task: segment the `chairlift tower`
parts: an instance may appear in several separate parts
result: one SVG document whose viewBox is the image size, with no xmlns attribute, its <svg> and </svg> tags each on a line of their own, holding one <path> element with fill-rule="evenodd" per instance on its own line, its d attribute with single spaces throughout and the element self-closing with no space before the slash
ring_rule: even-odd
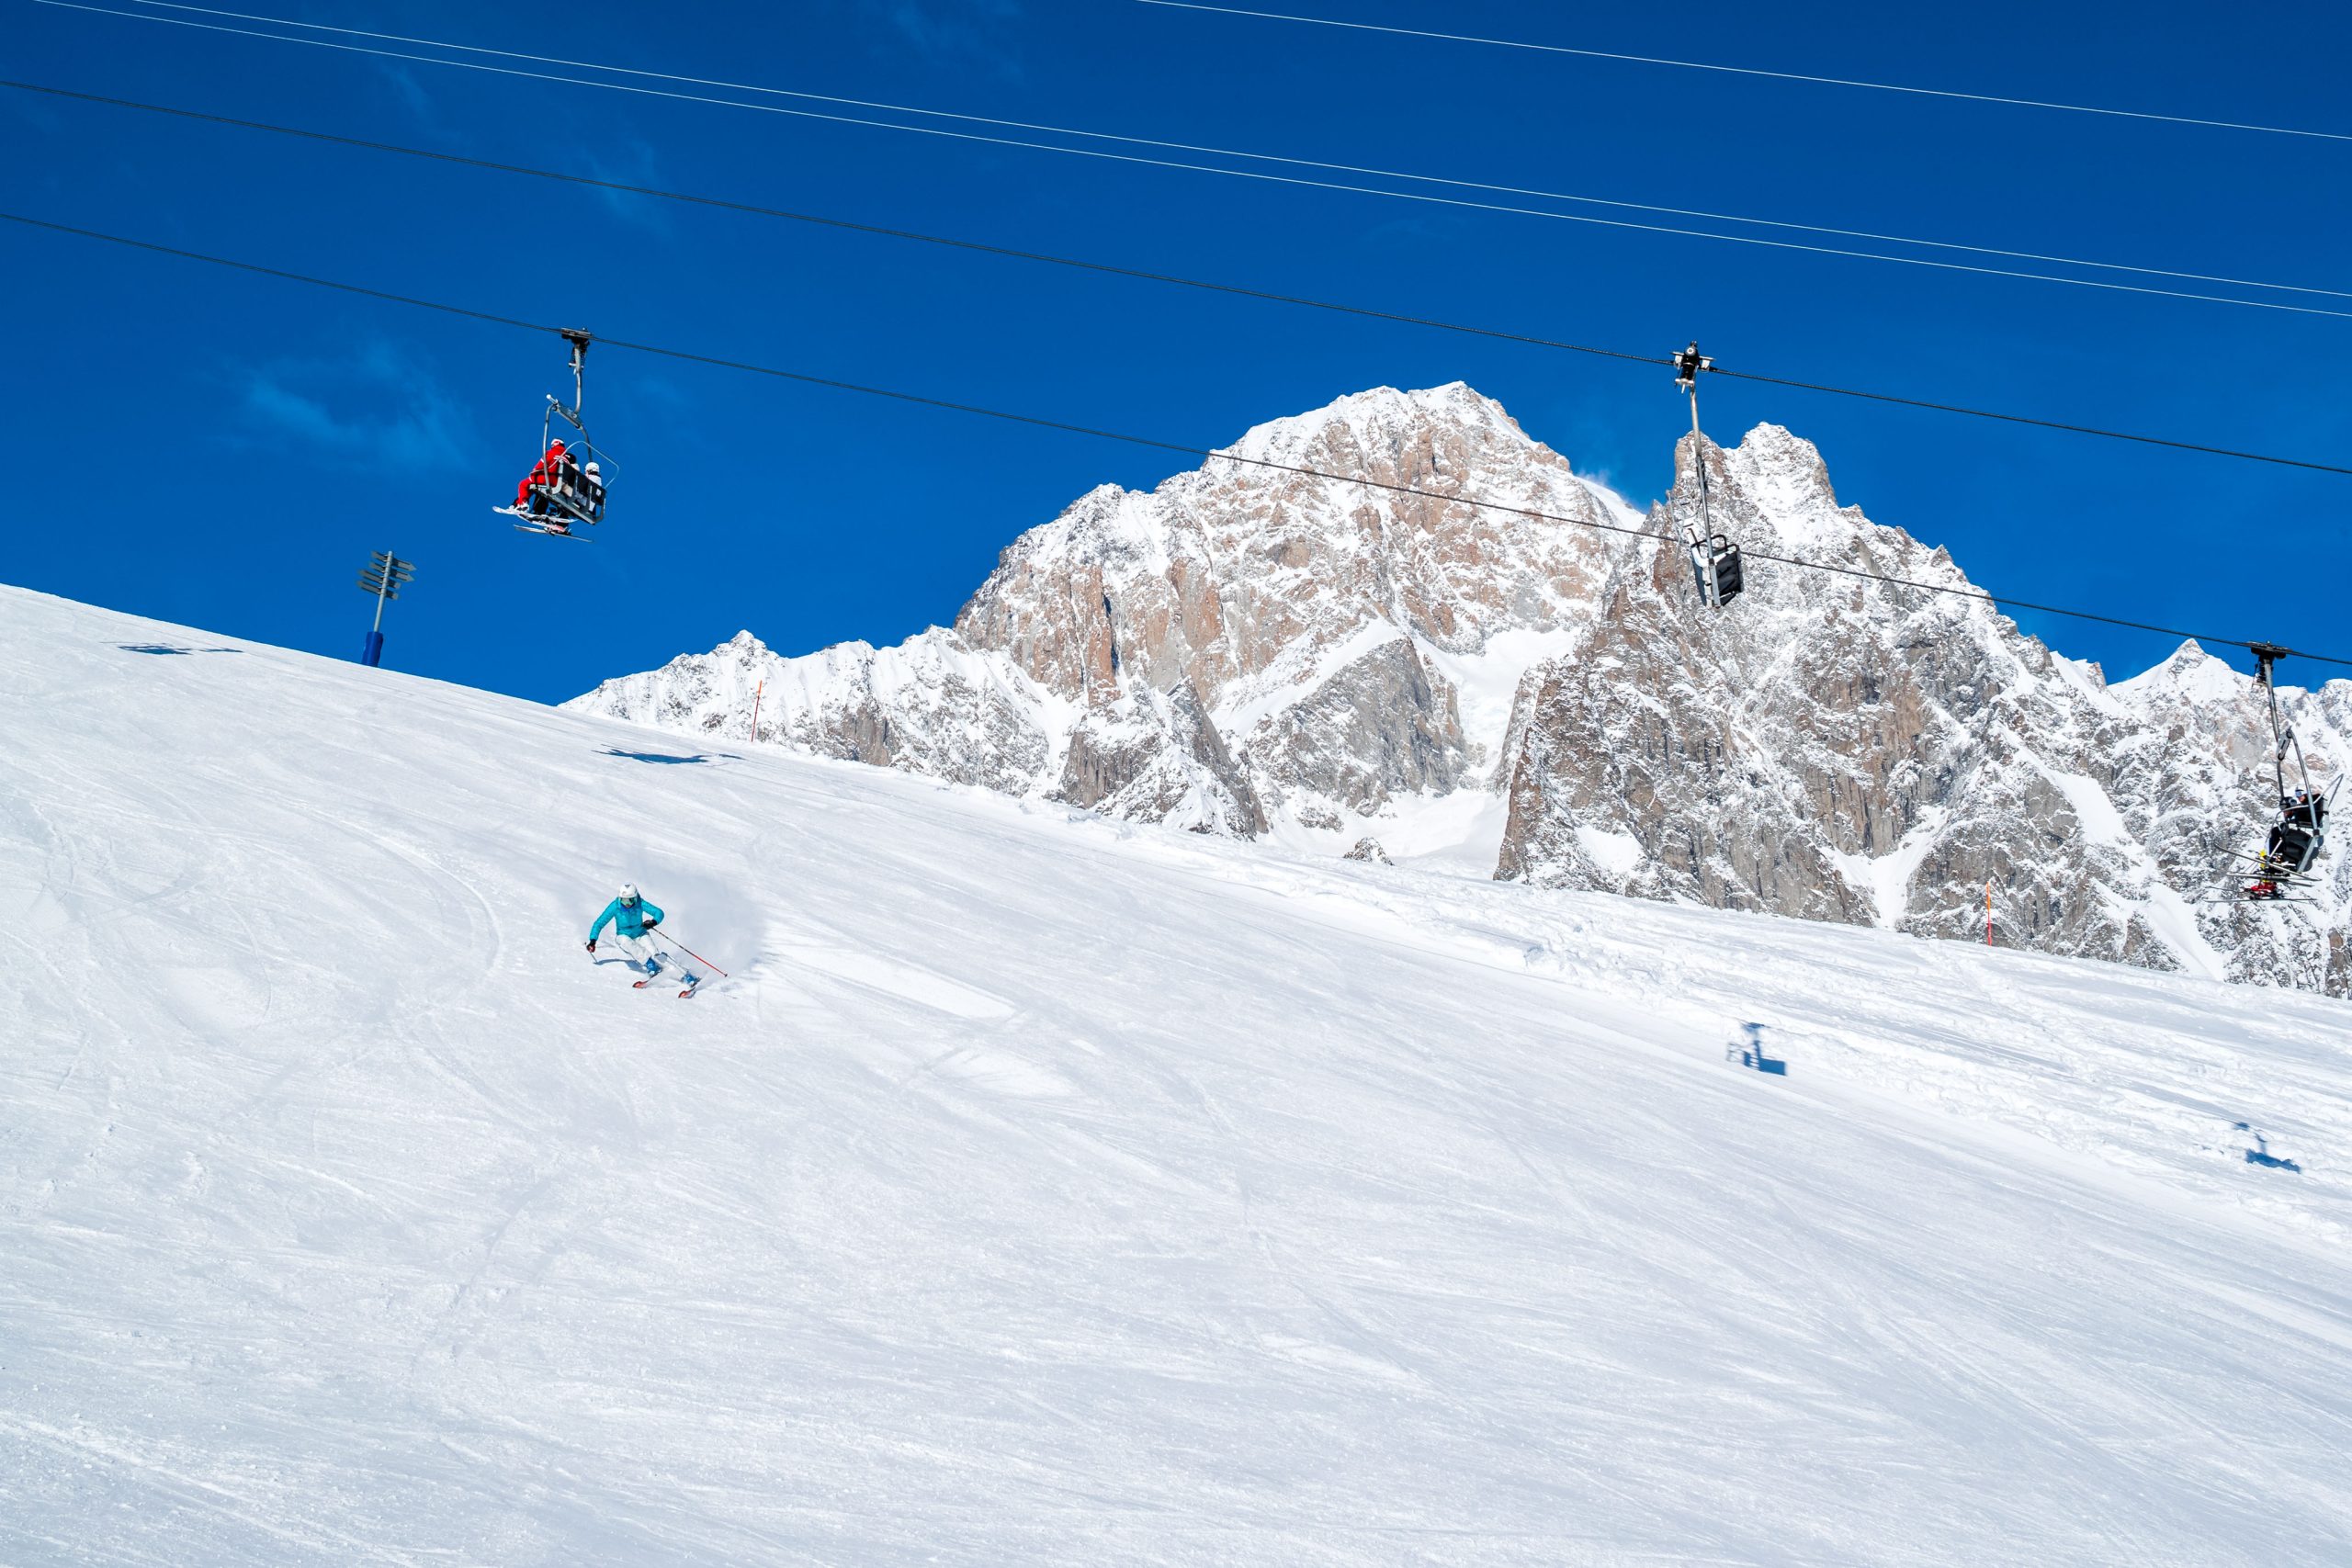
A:
<svg viewBox="0 0 2352 1568">
<path fill-rule="evenodd" d="M 360 572 L 357 585 L 377 599 L 374 621 L 365 642 L 362 661 L 366 667 L 379 666 L 384 638 L 380 628 L 385 604 L 399 597 L 398 588 L 413 581 L 414 566 L 387 551 L 372 552 L 370 564 Z"/>
</svg>

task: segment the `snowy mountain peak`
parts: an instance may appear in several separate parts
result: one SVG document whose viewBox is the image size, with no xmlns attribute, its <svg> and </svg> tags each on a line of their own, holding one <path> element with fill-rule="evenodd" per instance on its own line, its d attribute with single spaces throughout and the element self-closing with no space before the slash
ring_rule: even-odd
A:
<svg viewBox="0 0 2352 1568">
<path fill-rule="evenodd" d="M 2184 700 L 2195 703 L 2233 704 L 2255 686 L 2254 680 L 2207 651 L 2194 638 L 2184 641 L 2167 660 L 2135 677 L 2115 683 L 2110 689 L 2118 697 L 2144 708 L 2158 702 Z"/>
<path fill-rule="evenodd" d="M 1816 445 L 1775 423 L 1760 423 L 1751 428 L 1729 455 L 1729 461 L 1752 491 L 1768 485 L 1781 487 L 1788 497 L 1808 503 L 1838 507 L 1836 493 L 1825 462 Z"/>
<path fill-rule="evenodd" d="M 1331 467 L 1336 461 L 1364 460 L 1393 465 L 1406 459 L 1416 434 L 1440 427 L 1461 434 L 1478 448 L 1518 455 L 1539 452 L 1555 461 L 1565 462 L 1532 440 L 1498 403 L 1458 380 L 1433 388 L 1406 390 L 1385 386 L 1341 397 L 1320 409 L 1256 425 L 1225 450 L 1243 458 L 1322 468 L 1343 474 L 1362 470 Z"/>
<path fill-rule="evenodd" d="M 1859 507 L 1841 507 L 1823 457 L 1815 445 L 1774 423 L 1754 425 L 1736 446 L 1717 449 L 1709 484 L 1724 491 L 1715 499 L 1731 504 L 1735 536 L 1762 538 L 1819 558 L 1842 558 L 1876 530 Z M 1693 477 L 1690 438 L 1685 436 L 1678 446 L 1678 495 L 1687 506 Z"/>
</svg>

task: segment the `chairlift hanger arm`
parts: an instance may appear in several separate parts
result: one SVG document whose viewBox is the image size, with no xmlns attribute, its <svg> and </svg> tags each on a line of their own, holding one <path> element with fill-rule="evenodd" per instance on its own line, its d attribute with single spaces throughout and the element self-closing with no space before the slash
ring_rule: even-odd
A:
<svg viewBox="0 0 2352 1568">
<path fill-rule="evenodd" d="M 585 355 L 593 336 L 584 329 L 558 329 L 560 334 L 571 347 L 570 367 L 574 378 L 575 395 L 573 403 L 567 410 L 560 402 L 556 405 L 574 425 L 585 434 L 585 429 L 581 421 L 581 411 L 584 403 L 583 368 Z"/>
<path fill-rule="evenodd" d="M 1713 533 L 1708 476 L 1696 392 L 1697 380 L 1702 372 L 1713 368 L 1712 359 L 1700 353 L 1695 339 L 1669 360 L 1676 373 L 1676 386 L 1687 393 L 1690 404 L 1693 458 L 1700 491 L 1700 515 L 1695 524 L 1685 525 L 1695 567 Z M 1722 603 L 1708 587 L 1707 580 L 1713 572 L 1702 573 L 1702 593 L 1714 608 Z"/>
</svg>

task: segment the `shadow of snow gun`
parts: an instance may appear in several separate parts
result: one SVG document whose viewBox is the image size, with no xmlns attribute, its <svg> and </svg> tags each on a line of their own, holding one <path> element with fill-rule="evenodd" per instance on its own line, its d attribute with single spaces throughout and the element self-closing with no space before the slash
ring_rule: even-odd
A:
<svg viewBox="0 0 2352 1568">
<path fill-rule="evenodd" d="M 2258 1167 L 2301 1174 L 2301 1166 L 2292 1159 L 2269 1153 L 2266 1136 L 2245 1122 L 2233 1123 L 2233 1130 L 2245 1133 L 2253 1139 L 2256 1146 L 2244 1151 L 2245 1163 Z"/>
<path fill-rule="evenodd" d="M 684 755 L 625 750 L 617 748 L 607 748 L 601 755 L 651 764 L 677 765 L 684 764 L 705 764 L 714 760 L 707 754 Z"/>
<path fill-rule="evenodd" d="M 1746 1022 L 1740 1025 L 1744 1037 L 1726 1045 L 1726 1060 L 1741 1067 L 1773 1076 L 1787 1076 L 1786 1060 L 1770 1057 L 1763 1043 L 1762 1035 L 1766 1026 L 1758 1022 Z"/>
</svg>

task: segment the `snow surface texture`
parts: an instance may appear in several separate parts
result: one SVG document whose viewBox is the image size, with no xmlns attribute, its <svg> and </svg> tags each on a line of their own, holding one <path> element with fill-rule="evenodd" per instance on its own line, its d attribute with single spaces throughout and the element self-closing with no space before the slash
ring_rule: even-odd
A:
<svg viewBox="0 0 2352 1568">
<path fill-rule="evenodd" d="M 0 1563 L 47 1564 L 2340 1564 L 2352 1556 L 2352 1009 L 2324 999 L 1845 927 L 1486 882 L 1224 841 L 785 751 L 682 747 L 667 734 L 0 591 L 0 886 L 18 942 L 0 998 Z M 731 978 L 683 1003 L 582 953 L 583 926 L 627 874 Z M 2300 1169 L 2249 1165 L 2245 1120 Z M 1785 1077 L 1725 1060 L 1755 1043 Z"/>
<path fill-rule="evenodd" d="M 1522 431 L 1498 404 L 1459 383 L 1414 392 L 1382 388 L 1249 431 L 1231 453 L 1423 491 L 1411 495 L 1218 458 L 1143 493 L 1105 485 L 1013 542 L 950 628 L 881 651 L 858 643 L 785 660 L 751 636 L 604 685 L 569 705 L 708 737 L 755 739 L 1032 797 L 1340 855 L 1370 836 L 1403 862 L 1488 876 L 1971 938 L 1991 881 L 2000 937 L 2011 945 L 2352 996 L 2352 855 L 2325 859 L 2311 903 L 2254 907 L 2219 898 L 2276 815 L 2265 707 L 2253 683 L 2189 644 L 2159 670 L 2109 690 L 2098 668 L 2057 657 L 1984 602 L 1750 562 L 1748 592 L 1720 614 L 1698 604 L 1680 553 L 1609 528 L 1666 536 L 1698 518 L 1696 446 L 1682 438 L 1675 491 L 1646 518 Z M 1969 581 L 1949 557 L 1839 503 L 1819 452 L 1786 429 L 1759 424 L 1734 449 L 1707 445 L 1711 527 L 1762 551 L 1966 590 Z M 2352 758 L 2352 681 L 2281 695 L 2324 785 Z M 1599 527 L 1459 505 L 1446 496 L 1472 496 Z"/>
</svg>

